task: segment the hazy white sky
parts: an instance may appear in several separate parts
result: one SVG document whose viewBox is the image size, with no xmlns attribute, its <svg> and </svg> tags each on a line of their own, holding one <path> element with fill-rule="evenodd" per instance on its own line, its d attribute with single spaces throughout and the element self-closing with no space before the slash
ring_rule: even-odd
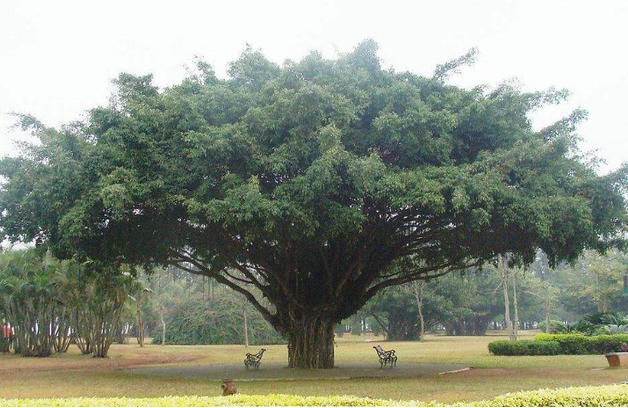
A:
<svg viewBox="0 0 628 408">
<path fill-rule="evenodd" d="M 436 65 L 463 54 L 471 47 L 479 47 L 480 53 L 478 63 L 450 81 L 465 87 L 481 84 L 495 85 L 515 77 L 528 89 L 541 89 L 552 86 L 569 88 L 574 94 L 567 105 L 535 115 L 535 124 L 542 126 L 566 114 L 576 106 L 589 110 L 589 120 L 580 127 L 584 150 L 594 150 L 609 163 L 601 169 L 606 173 L 628 160 L 626 97 L 628 93 L 628 1 L 530 1 L 457 1 L 449 0 L 419 1 L 247 1 L 241 0 L 219 1 L 59 1 L 0 0 L 0 156 L 14 151 L 11 141 L 18 133 L 7 128 L 13 121 L 6 113 L 12 111 L 32 113 L 50 126 L 78 119 L 89 108 L 106 103 L 112 89 L 111 80 L 120 72 L 153 73 L 160 87 L 181 81 L 195 54 L 203 56 L 221 75 L 225 75 L 226 65 L 237 57 L 247 43 L 262 50 L 270 59 L 280 63 L 287 59 L 298 59 L 315 48 L 331 58 L 338 52 L 350 51 L 363 38 L 373 38 L 379 43 L 381 56 L 386 65 L 430 76 Z"/>
</svg>

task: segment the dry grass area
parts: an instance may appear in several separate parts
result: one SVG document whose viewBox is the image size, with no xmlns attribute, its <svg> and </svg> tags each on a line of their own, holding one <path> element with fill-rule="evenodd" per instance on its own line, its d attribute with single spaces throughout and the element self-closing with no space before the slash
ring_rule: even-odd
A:
<svg viewBox="0 0 628 408">
<path fill-rule="evenodd" d="M 304 379 L 300 380 L 244 381 L 237 383 L 239 391 L 246 394 L 264 394 L 273 393 L 321 396 L 328 395 L 349 395 L 388 399 L 448 402 L 483 399 L 514 391 L 573 386 L 612 384 L 628 380 L 628 370 L 609 370 L 604 356 L 495 357 L 488 354 L 487 347 L 488 342 L 504 337 L 497 334 L 483 337 L 455 337 L 431 336 L 424 342 L 403 342 L 382 344 L 386 349 L 395 348 L 400 358 L 400 363 L 461 364 L 473 368 L 469 371 L 443 375 L 426 375 L 410 378 Z M 42 359 L 0 355 L 0 397 L 92 397 L 103 396 L 152 397 L 176 395 L 218 395 L 220 391 L 219 382 L 202 379 L 172 378 L 133 374 L 127 369 L 142 366 L 166 365 L 231 364 L 242 366 L 244 353 L 251 350 L 258 351 L 256 346 L 246 349 L 242 346 L 149 346 L 142 348 L 132 343 L 125 345 L 113 345 L 108 359 L 94 359 L 88 356 L 81 356 L 73 346 L 69 353 Z M 348 336 L 337 340 L 336 359 L 338 365 L 369 361 L 378 366 L 371 342 L 382 339 Z M 263 361 L 268 364 L 286 364 L 286 346 L 265 346 L 268 350 Z"/>
</svg>

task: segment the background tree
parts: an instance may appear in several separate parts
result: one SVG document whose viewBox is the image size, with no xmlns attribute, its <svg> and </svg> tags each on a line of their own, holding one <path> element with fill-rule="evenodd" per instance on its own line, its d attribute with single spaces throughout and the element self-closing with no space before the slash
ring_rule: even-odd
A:
<svg viewBox="0 0 628 408">
<path fill-rule="evenodd" d="M 168 312 L 165 318 L 168 329 L 165 336 L 166 344 L 245 344 L 242 310 L 245 306 L 247 313 L 247 323 L 249 331 L 249 343 L 254 345 L 267 344 L 278 344 L 285 343 L 285 339 L 278 333 L 274 329 L 248 301 L 243 305 L 242 296 L 223 286 L 216 288 L 213 296 L 204 300 L 202 292 L 198 291 L 185 292 L 184 296 L 172 299 L 174 303 L 166 303 Z M 161 336 L 153 337 L 153 342 L 160 344 Z"/>
<path fill-rule="evenodd" d="M 426 324 L 425 315 L 423 310 L 425 301 L 425 287 L 427 283 L 424 279 L 420 281 L 414 281 L 410 282 L 405 286 L 405 290 L 409 291 L 413 296 L 416 302 L 417 309 L 419 320 L 419 339 L 422 343 L 424 340 L 426 329 Z"/>
<path fill-rule="evenodd" d="M 362 310 L 373 318 L 372 325 L 380 328 L 385 333 L 387 341 L 396 341 L 421 340 L 421 314 L 423 314 L 423 332 L 434 328 L 438 321 L 440 306 L 434 297 L 430 297 L 427 293 L 431 284 L 422 281 L 418 284 L 424 284 L 429 286 L 423 290 L 423 294 L 416 293 L 414 288 L 407 286 L 390 287 L 382 291 L 369 302 Z M 416 294 L 421 298 L 421 312 L 420 314 Z"/>
<path fill-rule="evenodd" d="M 177 301 L 185 297 L 188 293 L 176 278 L 175 273 L 172 268 L 154 273 L 145 277 L 145 287 L 149 290 L 148 301 L 153 314 L 157 314 L 160 338 L 159 344 L 166 345 L 166 335 L 168 322 L 171 318 L 171 308 L 173 308 Z M 150 315 L 151 311 L 147 311 L 146 315 Z"/>
<path fill-rule="evenodd" d="M 333 329 L 384 288 L 475 266 L 509 252 L 513 264 L 533 262 L 537 248 L 543 248 L 553 266 L 562 260 L 574 260 L 585 248 L 604 249 L 625 244 L 626 206 L 622 191 L 626 184 L 626 168 L 602 178 L 578 153 L 573 128 L 585 115 L 580 111 L 538 132 L 532 128 L 529 113 L 545 105 L 565 100 L 566 91 L 523 92 L 507 84 L 489 91 L 482 87 L 467 90 L 444 84 L 444 79 L 472 57 L 439 66 L 434 79 L 382 68 L 374 41 L 364 41 L 351 53 L 329 60 L 314 52 L 299 61 L 277 65 L 249 48 L 228 68 L 229 79 L 218 79 L 207 64 L 200 64 L 198 73 L 163 91 L 152 84 L 152 76 L 119 75 L 111 105 L 90 110 L 87 120 L 54 130 L 29 116 L 22 116 L 22 127 L 31 130 L 39 142 L 23 148 L 21 156 L 1 160 L 0 173 L 6 181 L 0 193 L 0 228 L 10 241 L 32 241 L 49 246 L 57 256 L 91 259 L 112 265 L 175 265 L 194 274 L 209 276 L 245 296 L 270 324 L 290 339 L 290 366 L 332 368 L 334 360 Z M 392 265 L 411 256 L 417 267 L 400 273 Z M 251 287 L 263 294 L 256 298 Z"/>
<path fill-rule="evenodd" d="M 426 294 L 426 299 L 436 305 L 436 320 L 445 327 L 447 335 L 484 335 L 490 323 L 499 315 L 503 313 L 503 299 L 500 295 L 500 280 L 494 267 L 486 267 L 483 271 L 469 270 L 462 275 L 458 274 L 453 274 L 436 279 L 428 284 Z"/>
<path fill-rule="evenodd" d="M 379 293 L 363 310 L 369 314 L 384 332 L 388 341 L 398 341 L 417 340 L 419 337 L 419 317 L 415 302 L 413 297 L 399 287 L 391 287 Z"/>
<path fill-rule="evenodd" d="M 609 312 L 612 308 L 616 309 L 627 303 L 623 298 L 623 277 L 628 271 L 628 256 L 616 251 L 610 251 L 604 256 L 592 251 L 587 251 L 580 261 L 573 268 L 566 265 L 562 266 L 561 271 L 564 275 L 564 297 L 570 297 L 572 303 L 579 303 L 581 310 L 586 313 L 597 312 L 602 313 Z"/>
</svg>

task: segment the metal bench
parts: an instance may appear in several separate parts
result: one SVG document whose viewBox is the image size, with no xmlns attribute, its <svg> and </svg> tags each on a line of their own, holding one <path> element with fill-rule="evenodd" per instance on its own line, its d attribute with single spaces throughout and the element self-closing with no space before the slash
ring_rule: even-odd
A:
<svg viewBox="0 0 628 408">
<path fill-rule="evenodd" d="M 244 361 L 245 366 L 247 370 L 248 370 L 252 367 L 256 369 L 257 370 L 261 364 L 261 360 L 266 349 L 262 348 L 257 354 L 246 353 L 246 357 Z"/>
<path fill-rule="evenodd" d="M 395 350 L 386 351 L 379 345 L 373 347 L 376 351 L 378 355 L 380 363 L 380 368 L 382 368 L 390 363 L 390 367 L 396 367 L 397 360 L 397 356 L 395 354 Z"/>
</svg>

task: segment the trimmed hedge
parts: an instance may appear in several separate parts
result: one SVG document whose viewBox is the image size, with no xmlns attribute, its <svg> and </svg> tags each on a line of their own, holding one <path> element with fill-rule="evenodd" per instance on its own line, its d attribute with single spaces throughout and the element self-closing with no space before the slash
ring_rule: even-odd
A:
<svg viewBox="0 0 628 408">
<path fill-rule="evenodd" d="M 582 334 L 539 334 L 534 337 L 534 340 L 500 340 L 489 343 L 488 348 L 491 353 L 495 355 L 518 356 L 529 355 L 527 356 L 550 355 L 590 355 L 603 354 L 621 351 L 622 346 L 628 344 L 628 334 L 586 336 Z"/>
<path fill-rule="evenodd" d="M 488 348 L 491 353 L 495 355 L 514 356 L 524 356 L 555 355 L 560 354 L 561 348 L 559 343 L 555 341 L 517 340 L 519 341 L 504 340 L 500 340 L 489 343 Z"/>
<path fill-rule="evenodd" d="M 415 401 L 401 401 L 344 396 L 310 397 L 291 395 L 271 395 L 238 395 L 227 397 L 202 397 L 198 396 L 147 398 L 78 398 L 36 399 L 0 399 L 0 407 L 9 406 L 23 407 L 27 406 L 42 407 L 66 406 L 71 407 L 90 407 L 95 406 L 118 407 L 164 407 L 168 406 L 177 407 L 191 406 L 197 407 L 244 406 L 431 406 L 452 406 L 432 403 L 427 404 Z M 592 387 L 574 387 L 550 390 L 526 391 L 506 394 L 492 399 L 469 403 L 464 401 L 453 406 L 537 407 L 562 407 L 585 406 L 614 407 L 628 406 L 628 385 L 611 385 Z"/>
<path fill-rule="evenodd" d="M 558 342 L 560 345 L 560 354 L 568 354 L 572 355 L 585 354 L 603 354 L 621 351 L 621 347 L 625 344 L 628 344 L 628 334 L 603 335 L 591 336 L 586 336 L 582 334 L 537 334 L 534 339 L 537 341 L 547 341 Z"/>
</svg>

